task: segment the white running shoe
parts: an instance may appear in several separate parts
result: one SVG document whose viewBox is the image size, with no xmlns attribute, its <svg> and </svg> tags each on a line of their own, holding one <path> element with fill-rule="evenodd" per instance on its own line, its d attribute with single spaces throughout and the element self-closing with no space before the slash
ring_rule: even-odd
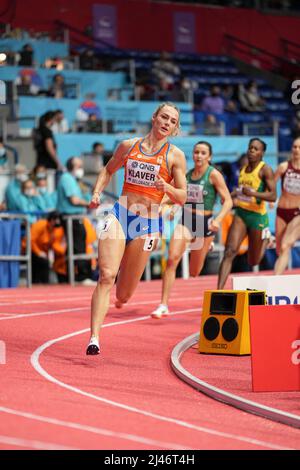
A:
<svg viewBox="0 0 300 470">
<path fill-rule="evenodd" d="M 151 318 L 159 319 L 162 317 L 170 315 L 169 314 L 169 310 L 167 306 L 167 305 L 160 304 L 157 308 L 157 309 L 153 311 L 151 315 L 153 317 Z"/>
<path fill-rule="evenodd" d="M 92 336 L 89 343 L 86 351 L 86 355 L 96 355 L 100 353 L 100 348 L 98 340 L 95 336 Z"/>
<path fill-rule="evenodd" d="M 81 282 L 78 284 L 85 286 L 95 286 L 97 285 L 97 281 L 92 280 L 92 279 L 87 278 L 85 279 Z"/>
</svg>

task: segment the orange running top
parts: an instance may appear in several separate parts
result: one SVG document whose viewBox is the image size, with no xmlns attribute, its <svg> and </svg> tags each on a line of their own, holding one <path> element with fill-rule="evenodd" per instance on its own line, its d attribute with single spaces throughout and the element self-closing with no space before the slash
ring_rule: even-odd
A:
<svg viewBox="0 0 300 470">
<path fill-rule="evenodd" d="M 172 180 L 172 176 L 170 174 L 168 164 L 168 154 L 170 146 L 170 142 L 166 142 L 155 154 L 146 154 L 141 147 L 143 139 L 138 139 L 131 148 L 126 158 L 124 166 L 125 168 L 125 179 L 123 187 L 123 191 L 141 194 L 150 198 L 156 202 L 160 203 L 164 195 L 164 193 L 155 188 L 154 184 L 157 179 L 158 175 L 168 183 Z"/>
</svg>

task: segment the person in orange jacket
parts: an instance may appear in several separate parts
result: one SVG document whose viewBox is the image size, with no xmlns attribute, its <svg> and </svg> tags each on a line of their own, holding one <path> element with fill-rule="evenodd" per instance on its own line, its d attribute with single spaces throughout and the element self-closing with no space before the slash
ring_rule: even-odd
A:
<svg viewBox="0 0 300 470">
<path fill-rule="evenodd" d="M 64 233 L 59 212 L 54 211 L 49 213 L 47 219 L 40 219 L 31 225 L 31 240 L 32 262 L 32 283 L 49 283 L 49 274 L 50 270 L 49 255 L 49 250 L 53 249 L 53 242 L 58 239 L 63 240 L 60 236 L 60 232 Z M 61 253 L 65 253 L 66 247 L 66 243 L 65 246 L 61 246 L 60 249 Z"/>
<path fill-rule="evenodd" d="M 51 249 L 54 253 L 54 261 L 52 267 L 57 276 L 59 283 L 64 283 L 68 282 L 67 262 L 67 243 L 60 215 L 56 210 L 48 214 L 48 219 L 40 219 L 31 226 L 32 269 L 32 277 L 33 283 L 49 283 L 49 279 L 50 265 L 48 255 Z M 92 254 L 94 250 L 93 245 L 97 239 L 96 230 L 88 218 L 84 218 L 83 222 L 86 232 L 86 254 Z M 92 269 L 96 268 L 97 263 L 95 259 L 92 260 Z"/>
</svg>

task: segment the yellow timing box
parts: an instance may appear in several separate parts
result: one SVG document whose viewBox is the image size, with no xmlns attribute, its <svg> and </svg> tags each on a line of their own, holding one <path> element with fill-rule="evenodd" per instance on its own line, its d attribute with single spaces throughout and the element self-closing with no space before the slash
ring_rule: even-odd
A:
<svg viewBox="0 0 300 470">
<path fill-rule="evenodd" d="M 199 352 L 203 353 L 233 355 L 249 355 L 251 352 L 250 342 L 249 311 L 249 305 L 266 305 L 266 292 L 254 290 L 210 290 L 204 292 L 204 296 L 202 316 L 199 344 Z"/>
</svg>

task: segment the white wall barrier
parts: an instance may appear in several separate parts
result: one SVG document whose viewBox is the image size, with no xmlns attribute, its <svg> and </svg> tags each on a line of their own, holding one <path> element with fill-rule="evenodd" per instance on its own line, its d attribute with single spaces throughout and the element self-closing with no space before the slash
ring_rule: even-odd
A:
<svg viewBox="0 0 300 470">
<path fill-rule="evenodd" d="M 278 275 L 276 276 L 241 276 L 233 277 L 233 281 L 232 286 L 233 290 L 240 290 L 253 289 L 266 291 L 268 301 L 268 305 L 300 304 L 300 275 Z"/>
</svg>

